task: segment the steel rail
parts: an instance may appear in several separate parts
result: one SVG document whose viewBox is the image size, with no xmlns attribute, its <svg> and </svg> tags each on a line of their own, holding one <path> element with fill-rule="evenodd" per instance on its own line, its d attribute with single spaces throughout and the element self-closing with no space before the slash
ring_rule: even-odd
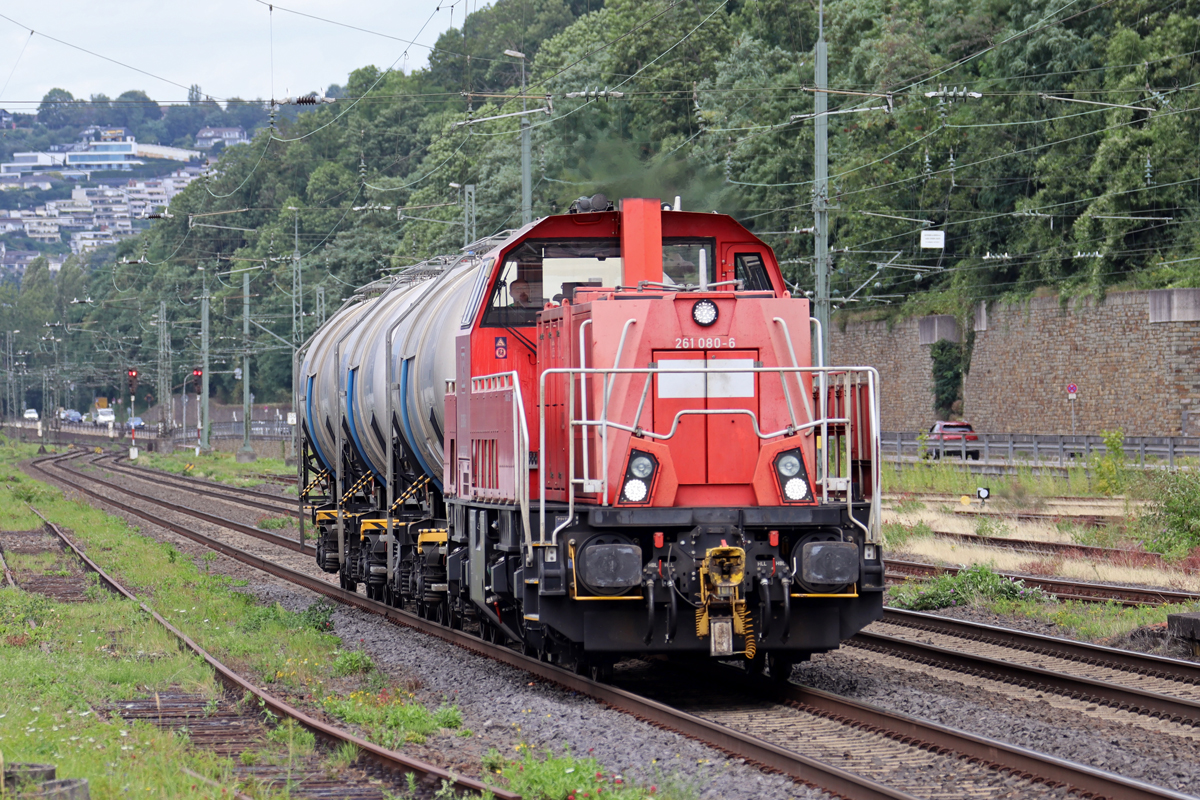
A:
<svg viewBox="0 0 1200 800">
<path fill-rule="evenodd" d="M 362 754 L 387 771 L 421 775 L 421 780 L 434 786 L 449 784 L 458 789 L 482 795 L 486 794 L 507 800 L 520 800 L 521 795 L 461 776 L 428 763 L 376 745 L 349 732 L 327 724 L 306 714 L 246 680 L 214 657 L 186 634 L 144 603 L 92 560 L 56 525 L 30 504 L 31 509 L 81 561 L 115 591 L 138 606 L 168 630 L 189 649 L 202 658 L 229 690 L 252 695 L 258 699 L 261 705 L 280 717 L 291 718 L 326 741 L 336 744 L 352 743 Z"/>
<path fill-rule="evenodd" d="M 1130 562 L 1142 561 L 1148 566 L 1162 566 L 1163 560 L 1160 554 L 1137 550 L 1081 545 L 1067 542 L 1018 539 L 1002 536 L 988 536 L 939 530 L 933 530 L 933 536 L 956 540 L 963 543 L 987 547 L 1009 549 L 1034 553 L 1050 553 L 1076 557 L 1089 557 L 1113 560 L 1122 558 Z"/>
<path fill-rule="evenodd" d="M 1200 702 L 1122 686 L 1090 678 L 1072 676 L 1062 672 L 975 654 L 879 633 L 861 631 L 848 641 L 848 645 L 897 656 L 920 663 L 972 674 L 1016 685 L 1060 694 L 1192 726 L 1200 725 Z"/>
<path fill-rule="evenodd" d="M 1009 573 L 997 573 L 1002 577 L 1015 581 L 1021 581 L 1024 585 L 1041 589 L 1062 599 L 1090 602 L 1108 602 L 1113 601 L 1127 605 L 1154 605 L 1195 603 L 1200 600 L 1200 594 L 1142 587 L 1091 583 Z M 885 563 L 885 571 L 894 570 L 892 577 L 955 575 L 961 571 L 960 567 L 941 566 L 915 562 L 887 559 Z"/>
<path fill-rule="evenodd" d="M 863 778 L 811 759 L 811 764 L 797 763 L 803 756 L 716 723 L 672 709 L 667 705 L 595 681 L 482 640 L 355 594 L 239 550 L 235 558 L 344 602 L 519 668 L 647 721 L 706 742 L 723 750 L 816 786 L 856 798 L 907 798 L 911 796 L 884 786 L 863 787 Z M 1181 800 L 1187 796 L 1097 769 L 908 716 L 896 714 L 798 685 L 779 687 L 768 681 L 751 681 L 748 685 L 766 696 L 900 739 L 912 738 L 1019 775 L 1033 775 L 1051 784 L 1061 784 L 1105 798 L 1139 800 Z M 236 549 L 194 534 L 192 538 L 217 547 L 229 556 Z M 917 618 L 953 622 L 937 616 L 921 614 Z M 1015 633 L 1006 629 L 979 625 L 989 631 Z M 1142 696 L 1159 697 L 1149 692 L 1129 690 Z M 1154 663 L 1175 661 L 1148 657 Z M 823 774 L 811 775 L 815 765 Z M 741 671 L 728 667 L 726 675 Z M 1097 680 L 1089 683 L 1108 687 Z M 1095 648 L 1107 652 L 1112 648 Z"/>
<path fill-rule="evenodd" d="M 214 490 L 218 489 L 250 497 L 271 501 L 277 504 L 285 503 L 290 506 L 293 502 L 293 497 L 276 495 L 247 488 L 215 483 L 192 477 L 174 474 L 148 468 L 135 467 L 131 465 L 126 467 L 120 467 L 119 462 L 126 460 L 125 456 L 118 454 L 108 454 L 114 463 L 113 467 L 131 471 L 135 473 L 156 478 L 160 477 L 189 486 L 201 486 Z"/>
<path fill-rule="evenodd" d="M 113 463 L 102 464 L 105 458 L 97 459 L 93 463 L 107 470 L 137 478 L 141 480 L 158 482 L 186 489 L 197 494 L 213 497 L 225 502 L 243 505 L 296 517 L 300 516 L 299 511 L 292 507 L 291 498 L 280 497 L 275 500 L 274 505 L 245 497 L 233 497 L 227 492 L 219 491 L 210 484 L 195 479 L 183 478 L 158 471 L 126 467 L 117 464 L 121 457 L 110 457 Z M 266 496 L 261 493 L 243 490 L 238 487 L 227 487 L 230 492 L 248 494 L 252 496 Z"/>
<path fill-rule="evenodd" d="M 51 472 L 40 465 L 62 456 L 54 456 L 30 462 L 33 467 L 51 479 L 64 483 L 107 504 L 204 545 L 224 555 L 345 604 L 376 614 L 395 623 L 411 628 L 524 671 L 569 690 L 588 695 L 597 701 L 650 723 L 702 741 L 723 751 L 816 787 L 857 800 L 917 800 L 914 796 L 888 787 L 834 766 L 802 755 L 615 687 L 598 683 L 564 669 L 521 654 L 501 645 L 490 644 L 468 633 L 453 630 L 436 623 L 346 590 L 313 576 L 299 572 L 194 531 L 182 525 L 158 518 L 146 511 L 104 496 L 67 477 Z M 102 483 L 98 478 L 68 473 Z"/>
<path fill-rule="evenodd" d="M 1022 775 L 1033 775 L 1051 784 L 1065 784 L 1074 790 L 1117 800 L 1183 800 L 1188 795 L 1085 765 L 907 715 L 889 711 L 819 690 L 795 684 L 782 686 L 763 678 L 748 680 L 742 671 L 733 667 L 719 667 L 711 671 L 724 673 L 726 682 L 740 677 L 750 689 L 765 700 L 787 704 L 799 710 L 818 713 L 831 719 L 901 740 L 910 739 L 978 761 L 993 768 Z"/>
<path fill-rule="evenodd" d="M 853 798 L 911 799 L 910 795 L 799 754 L 613 686 L 600 683 L 514 651 L 380 603 L 190 531 L 176 531 L 257 568 L 349 604 L 507 664 L 647 721 L 702 741 L 803 782 Z M 1137 800 L 1182 800 L 1186 795 L 1030 750 L 903 715 L 890 712 L 794 684 L 781 687 L 765 680 L 749 683 L 758 692 L 897 739 L 912 738 L 1016 774 L 1036 776 L 1052 785 L 1061 784 L 1101 797 Z M 1112 653 L 1114 660 L 1126 655 L 1140 666 L 1143 660 L 1151 662 L 1164 674 L 1172 667 L 1193 677 L 1200 669 L 1175 660 L 1131 654 L 1088 645 L 1084 650 Z M 897 614 L 895 618 L 954 624 L 960 621 L 919 614 Z M 1013 635 L 1008 629 L 968 624 L 966 629 Z M 1049 640 L 1069 648 L 1079 644 L 1036 635 L 1037 640 Z M 1128 690 L 1140 697 L 1162 698 L 1151 693 Z M 1110 685 L 1084 679 L 1074 680 L 1102 687 Z"/>
<path fill-rule="evenodd" d="M 1083 662 L 1139 674 L 1196 684 L 1200 684 L 1200 663 L 1067 639 L 919 612 L 885 608 L 883 621 L 915 629 L 945 634 Z"/>
<path fill-rule="evenodd" d="M 194 517 L 218 526 L 227 528 L 281 547 L 307 554 L 315 555 L 316 549 L 310 545 L 302 546 L 296 541 L 272 532 L 263 530 L 212 514 L 133 491 L 125 486 L 116 486 L 91 476 L 79 476 L 89 478 L 95 482 L 108 486 L 130 497 L 150 503 L 172 511 Z M 62 455 L 30 461 L 31 466 L 52 479 L 62 481 L 83 492 L 157 524 L 161 521 L 147 516 L 138 510 L 51 473 L 40 466 L 45 462 L 63 459 Z M 62 467 L 62 471 L 78 475 L 80 474 Z"/>
</svg>

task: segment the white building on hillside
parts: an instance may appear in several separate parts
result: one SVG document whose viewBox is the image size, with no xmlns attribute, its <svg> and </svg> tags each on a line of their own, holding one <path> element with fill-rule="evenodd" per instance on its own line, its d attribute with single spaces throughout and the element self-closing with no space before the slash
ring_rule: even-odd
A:
<svg viewBox="0 0 1200 800">
<path fill-rule="evenodd" d="M 223 142 L 227 147 L 248 142 L 244 129 L 240 127 L 223 128 L 204 127 L 196 134 L 196 147 L 204 149 L 209 149 L 218 142 Z"/>
</svg>

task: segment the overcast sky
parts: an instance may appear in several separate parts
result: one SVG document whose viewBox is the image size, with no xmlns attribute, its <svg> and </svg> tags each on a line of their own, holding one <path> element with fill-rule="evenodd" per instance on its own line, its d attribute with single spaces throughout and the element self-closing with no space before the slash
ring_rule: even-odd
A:
<svg viewBox="0 0 1200 800">
<path fill-rule="evenodd" d="M 351 70 L 367 65 L 413 69 L 427 64 L 428 47 L 412 46 L 404 59 L 405 44 L 429 21 L 416 43 L 431 46 L 443 30 L 462 24 L 464 6 L 483 5 L 475 0 L 458 0 L 452 9 L 437 0 L 285 0 L 271 12 L 266 4 L 250 0 L 207 0 L 198 3 L 169 0 L 3 0 L 0 9 L 0 29 L 0 108 L 29 112 L 51 88 L 64 88 L 79 99 L 102 93 L 112 98 L 129 89 L 142 90 L 161 103 L 186 101 L 186 87 L 198 83 L 205 94 L 220 100 L 234 96 L 246 99 L 294 96 L 345 83 Z M 399 41 L 289 13 L 301 12 L 404 40 Z M 272 96 L 272 41 L 274 89 Z"/>
</svg>

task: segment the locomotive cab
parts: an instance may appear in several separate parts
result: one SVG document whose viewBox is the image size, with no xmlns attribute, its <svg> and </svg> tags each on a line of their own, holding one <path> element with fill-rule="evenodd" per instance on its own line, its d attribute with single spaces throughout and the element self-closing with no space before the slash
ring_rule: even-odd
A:
<svg viewBox="0 0 1200 800">
<path fill-rule="evenodd" d="M 814 330 L 807 300 L 789 296 L 772 250 L 728 216 L 675 211 L 655 200 L 626 198 L 617 209 L 547 217 L 496 243 L 485 255 L 469 254 L 447 265 L 421 294 L 389 286 L 338 339 L 333 356 L 347 397 L 329 407 L 315 401 L 316 388 L 304 395 L 306 440 L 347 455 L 340 468 L 325 458 L 311 464 L 327 473 L 324 565 L 361 564 L 342 584 L 375 578 L 378 596 L 454 624 L 477 625 L 484 636 L 514 638 L 531 650 L 601 671 L 624 653 L 690 653 L 768 661 L 778 677 L 810 653 L 830 649 L 882 614 L 883 577 L 879 515 L 878 375 L 872 368 L 811 366 Z M 306 412 L 315 406 L 333 408 L 328 427 Z M 303 371 L 320 371 L 311 349 Z"/>
</svg>

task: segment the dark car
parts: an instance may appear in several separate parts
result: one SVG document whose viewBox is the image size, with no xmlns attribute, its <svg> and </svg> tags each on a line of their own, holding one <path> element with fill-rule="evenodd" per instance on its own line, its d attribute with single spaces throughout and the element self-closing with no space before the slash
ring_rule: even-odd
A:
<svg viewBox="0 0 1200 800">
<path fill-rule="evenodd" d="M 73 409 L 69 409 L 63 412 L 62 417 L 63 420 L 69 423 L 82 423 L 82 414 L 78 411 Z"/>
<path fill-rule="evenodd" d="M 943 452 L 949 455 L 965 455 L 974 460 L 979 460 L 979 451 L 977 447 L 964 449 L 964 443 L 978 442 L 978 437 L 969 423 L 962 421 L 937 421 L 930 429 L 927 441 L 927 453 L 933 458 L 939 458 Z"/>
<path fill-rule="evenodd" d="M 144 429 L 146 425 L 142 418 L 135 416 L 128 420 L 126 424 L 127 429 Z"/>
</svg>

